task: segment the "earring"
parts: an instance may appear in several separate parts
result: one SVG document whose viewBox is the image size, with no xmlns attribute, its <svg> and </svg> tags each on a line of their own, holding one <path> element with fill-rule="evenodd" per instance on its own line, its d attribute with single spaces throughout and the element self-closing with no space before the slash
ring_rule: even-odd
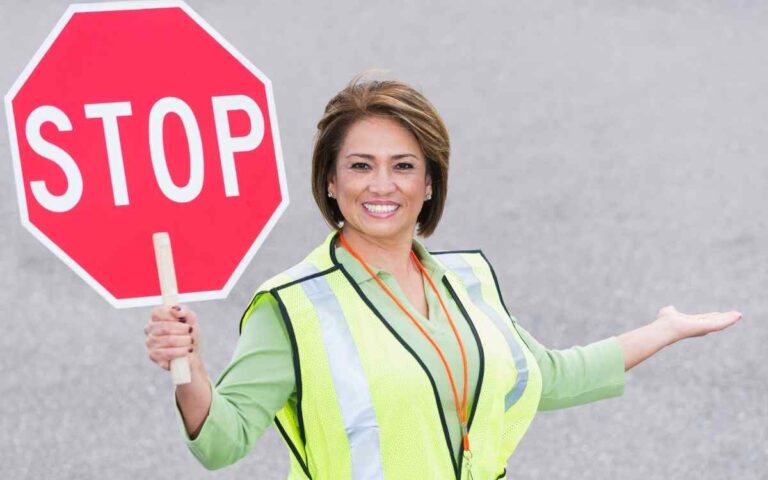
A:
<svg viewBox="0 0 768 480">
<path fill-rule="evenodd" d="M 335 197 L 332 192 L 328 191 L 327 194 L 328 197 L 334 199 L 335 199 Z"/>
<path fill-rule="evenodd" d="M 425 201 L 427 201 L 431 200 L 432 196 L 432 193 L 431 192 L 427 194 L 425 198 Z"/>
</svg>

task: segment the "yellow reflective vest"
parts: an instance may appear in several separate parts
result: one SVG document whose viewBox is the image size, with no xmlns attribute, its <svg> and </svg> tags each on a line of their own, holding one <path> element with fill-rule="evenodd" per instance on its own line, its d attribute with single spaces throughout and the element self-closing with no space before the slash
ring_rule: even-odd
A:
<svg viewBox="0 0 768 480">
<path fill-rule="evenodd" d="M 462 312 L 464 321 L 468 322 L 479 348 L 480 376 L 469 418 L 470 453 L 461 448 L 458 461 L 454 458 L 434 378 L 421 359 L 381 315 L 334 255 L 337 233 L 333 233 L 298 265 L 262 284 L 255 297 L 270 292 L 278 302 L 292 345 L 296 380 L 297 408 L 284 407 L 275 416 L 275 424 L 291 452 L 291 469 L 288 479 L 341 480 L 473 479 L 480 480 L 504 478 L 507 460 L 528 428 L 536 412 L 542 389 L 541 373 L 533 356 L 525 345 L 503 303 L 494 272 L 480 251 L 436 252 L 431 253 L 447 270 L 443 282 Z"/>
</svg>

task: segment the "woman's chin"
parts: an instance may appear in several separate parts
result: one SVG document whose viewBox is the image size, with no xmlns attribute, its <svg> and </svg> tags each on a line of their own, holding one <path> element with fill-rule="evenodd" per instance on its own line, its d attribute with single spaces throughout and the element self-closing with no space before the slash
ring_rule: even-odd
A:
<svg viewBox="0 0 768 480">
<path fill-rule="evenodd" d="M 359 233 L 365 236 L 382 240 L 393 240 L 403 236 L 405 232 L 413 232 L 413 228 L 409 230 L 404 228 L 397 222 L 388 222 L 391 218 L 385 219 L 369 219 L 361 224 L 353 225 L 346 224 L 347 228 L 351 227 Z"/>
</svg>

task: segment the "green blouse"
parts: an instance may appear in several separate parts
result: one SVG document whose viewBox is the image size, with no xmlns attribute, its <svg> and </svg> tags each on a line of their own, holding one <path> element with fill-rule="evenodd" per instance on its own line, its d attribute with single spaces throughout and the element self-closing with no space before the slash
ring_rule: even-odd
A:
<svg viewBox="0 0 768 480">
<path fill-rule="evenodd" d="M 296 395 L 291 346 L 277 303 L 271 295 L 262 295 L 243 327 L 233 358 L 212 388 L 212 404 L 200 431 L 194 439 L 188 436 L 177 404 L 176 409 L 179 426 L 190 451 L 208 469 L 222 468 L 235 462 L 247 454 L 286 402 L 296 410 Z M 535 357 L 541 371 L 543 387 L 538 410 L 559 409 L 622 395 L 624 390 L 624 359 L 616 338 L 612 337 L 587 345 L 561 350 L 551 350 L 544 347 L 518 324 L 518 332 Z M 447 373 L 437 353 L 419 331 L 354 258 L 344 248 L 336 248 L 336 256 L 373 304 L 390 322 L 392 326 L 423 360 L 435 380 L 456 456 L 461 442 L 461 429 Z M 429 319 L 425 318 L 413 307 L 391 274 L 371 266 L 375 273 L 393 292 L 440 346 L 449 362 L 460 396 L 463 387 L 461 357 L 455 337 L 436 297 L 425 279 L 424 283 Z M 479 374 L 479 352 L 467 323 L 441 280 L 445 271 L 419 241 L 414 240 L 414 250 L 438 288 L 461 336 L 467 353 L 470 409 Z"/>
</svg>

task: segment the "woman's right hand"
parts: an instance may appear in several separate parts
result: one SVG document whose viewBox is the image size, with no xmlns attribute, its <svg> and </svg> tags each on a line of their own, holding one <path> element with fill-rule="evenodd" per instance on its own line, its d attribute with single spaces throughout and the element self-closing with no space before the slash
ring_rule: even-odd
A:
<svg viewBox="0 0 768 480">
<path fill-rule="evenodd" d="M 182 305 L 173 307 L 161 306 L 155 307 L 151 313 L 151 317 L 144 328 L 148 355 L 151 360 L 165 370 L 170 370 L 170 361 L 175 358 L 190 356 L 190 362 L 199 354 L 199 331 L 195 313 L 187 307 Z"/>
</svg>

